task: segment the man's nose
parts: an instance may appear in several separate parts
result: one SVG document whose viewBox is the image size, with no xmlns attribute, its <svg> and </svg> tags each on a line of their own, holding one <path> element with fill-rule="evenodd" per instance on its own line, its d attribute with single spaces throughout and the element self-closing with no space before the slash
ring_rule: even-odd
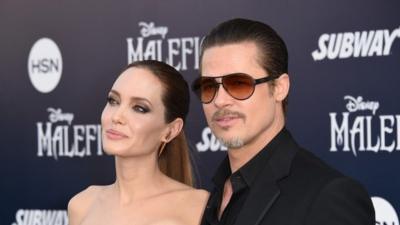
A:
<svg viewBox="0 0 400 225">
<path fill-rule="evenodd" d="M 216 92 L 213 102 L 218 108 L 222 108 L 232 104 L 233 100 L 234 100 L 232 96 L 226 91 L 222 84 L 219 84 L 219 87 L 217 91 Z"/>
</svg>

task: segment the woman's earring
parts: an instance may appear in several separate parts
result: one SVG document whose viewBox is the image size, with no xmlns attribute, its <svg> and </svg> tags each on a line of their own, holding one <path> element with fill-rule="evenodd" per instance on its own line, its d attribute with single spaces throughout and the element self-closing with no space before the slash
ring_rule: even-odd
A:
<svg viewBox="0 0 400 225">
<path fill-rule="evenodd" d="M 160 147 L 158 156 L 160 157 L 165 147 L 167 142 L 162 142 L 162 143 Z"/>
</svg>

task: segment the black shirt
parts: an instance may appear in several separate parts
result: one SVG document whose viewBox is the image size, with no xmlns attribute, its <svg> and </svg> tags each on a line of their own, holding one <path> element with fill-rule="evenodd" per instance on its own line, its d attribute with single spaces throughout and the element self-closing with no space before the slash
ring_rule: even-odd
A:
<svg viewBox="0 0 400 225">
<path fill-rule="evenodd" d="M 252 185 L 261 171 L 262 171 L 275 148 L 288 134 L 288 132 L 284 127 L 269 143 L 269 144 L 238 170 L 232 174 L 228 157 L 226 157 L 219 167 L 213 179 L 215 186 L 214 192 L 215 194 L 215 201 L 211 201 L 207 206 L 211 210 L 206 210 L 206 214 L 204 215 L 203 224 L 214 225 L 233 225 L 238 215 L 239 214 L 243 205 L 247 198 L 249 192 L 252 187 Z M 218 218 L 218 214 L 222 199 L 225 181 L 229 178 L 232 185 L 233 193 L 231 198 L 222 215 L 220 221 Z"/>
</svg>

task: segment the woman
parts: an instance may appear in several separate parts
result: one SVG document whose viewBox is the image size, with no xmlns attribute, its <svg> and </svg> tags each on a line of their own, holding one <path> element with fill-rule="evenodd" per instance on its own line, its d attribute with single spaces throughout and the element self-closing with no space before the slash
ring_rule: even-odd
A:
<svg viewBox="0 0 400 225">
<path fill-rule="evenodd" d="M 208 195 L 207 191 L 191 188 L 193 184 L 187 145 L 183 129 L 184 122 L 189 106 L 189 94 L 188 85 L 180 74 L 172 67 L 157 61 L 148 60 L 133 63 L 118 77 L 109 93 L 108 100 L 101 117 L 103 145 L 104 150 L 109 154 L 115 156 L 116 182 L 107 186 L 91 186 L 71 199 L 68 205 L 69 225 L 129 225 L 194 225 L 199 224 Z"/>
</svg>

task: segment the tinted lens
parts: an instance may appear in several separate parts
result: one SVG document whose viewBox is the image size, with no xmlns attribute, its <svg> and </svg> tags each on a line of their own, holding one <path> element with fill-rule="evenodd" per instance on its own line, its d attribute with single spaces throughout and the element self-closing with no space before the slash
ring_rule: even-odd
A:
<svg viewBox="0 0 400 225">
<path fill-rule="evenodd" d="M 195 93 L 204 104 L 210 103 L 214 98 L 218 90 L 220 84 L 222 83 L 223 87 L 227 93 L 236 99 L 240 100 L 244 100 L 249 98 L 253 94 L 256 84 L 266 82 L 270 80 L 262 80 L 263 78 L 257 82 L 249 75 L 241 73 L 232 74 L 218 77 L 200 77 L 194 82 L 192 87 Z M 221 83 L 217 82 L 216 79 L 221 77 Z"/>
<path fill-rule="evenodd" d="M 222 82 L 225 89 L 231 96 L 239 100 L 243 100 L 248 98 L 253 94 L 254 88 L 254 80 L 251 76 L 244 74 L 231 74 L 233 75 L 229 75 L 222 78 Z"/>
<path fill-rule="evenodd" d="M 194 90 L 196 94 L 203 103 L 208 103 L 212 101 L 218 89 L 219 85 L 215 80 L 214 78 L 202 77 L 201 77 L 195 81 L 193 85 L 193 90 Z"/>
</svg>

